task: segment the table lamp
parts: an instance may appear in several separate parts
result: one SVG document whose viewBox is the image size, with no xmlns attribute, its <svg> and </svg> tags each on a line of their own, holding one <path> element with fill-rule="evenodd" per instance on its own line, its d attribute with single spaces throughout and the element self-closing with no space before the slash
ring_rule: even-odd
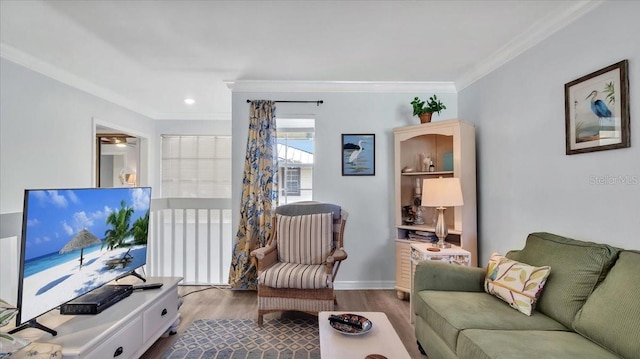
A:
<svg viewBox="0 0 640 359">
<path fill-rule="evenodd" d="M 439 240 L 438 245 L 439 248 L 447 248 L 445 241 L 448 234 L 448 230 L 444 218 L 444 212 L 447 207 L 459 206 L 463 205 L 463 200 L 459 178 L 441 178 L 436 178 L 424 179 L 422 189 L 422 198 L 421 205 L 427 207 L 436 207 L 438 214 L 437 220 L 435 228 L 435 233 Z"/>
</svg>

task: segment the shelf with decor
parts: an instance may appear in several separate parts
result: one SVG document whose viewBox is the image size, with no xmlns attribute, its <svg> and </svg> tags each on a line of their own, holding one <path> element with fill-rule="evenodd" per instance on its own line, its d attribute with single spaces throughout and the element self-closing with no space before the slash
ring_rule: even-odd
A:
<svg viewBox="0 0 640 359">
<path fill-rule="evenodd" d="M 424 172 L 420 171 L 422 172 L 409 172 L 401 173 L 402 176 L 449 176 L 453 176 L 454 172 L 452 171 L 446 171 L 430 172 L 426 171 Z"/>
<path fill-rule="evenodd" d="M 435 226 L 427 225 L 400 225 L 396 226 L 397 230 L 419 231 L 422 231 L 435 232 Z M 448 233 L 451 235 L 459 235 L 463 232 L 462 231 L 451 228 L 449 228 Z"/>
<path fill-rule="evenodd" d="M 396 281 L 395 289 L 399 298 L 404 298 L 411 290 L 410 280 L 411 276 L 410 253 L 411 243 L 425 242 L 416 238 L 434 238 L 436 230 L 436 222 L 438 211 L 433 207 L 421 206 L 422 193 L 425 179 L 448 178 L 458 179 L 464 205 L 446 208 L 442 217 L 449 231 L 445 242 L 458 246 L 471 253 L 470 265 L 477 266 L 477 228 L 475 138 L 475 128 L 473 124 L 457 119 L 448 120 L 402 127 L 394 129 L 394 161 L 395 213 Z M 431 233 L 431 236 L 423 237 L 415 233 Z"/>
</svg>

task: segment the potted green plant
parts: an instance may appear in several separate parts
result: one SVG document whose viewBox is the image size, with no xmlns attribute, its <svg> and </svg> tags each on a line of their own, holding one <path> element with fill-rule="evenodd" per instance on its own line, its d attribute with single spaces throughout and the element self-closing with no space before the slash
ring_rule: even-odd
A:
<svg viewBox="0 0 640 359">
<path fill-rule="evenodd" d="M 413 107 L 413 115 L 419 117 L 422 123 L 426 123 L 430 122 L 433 112 L 437 112 L 439 115 L 441 110 L 446 109 L 446 106 L 439 100 L 435 94 L 426 101 L 426 102 L 419 99 L 419 97 L 415 97 L 411 103 Z"/>
</svg>

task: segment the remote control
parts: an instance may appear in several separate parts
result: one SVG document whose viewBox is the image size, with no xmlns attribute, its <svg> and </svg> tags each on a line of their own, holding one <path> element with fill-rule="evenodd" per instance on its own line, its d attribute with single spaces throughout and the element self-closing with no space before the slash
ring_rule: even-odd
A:
<svg viewBox="0 0 640 359">
<path fill-rule="evenodd" d="M 329 320 L 331 322 L 337 322 L 345 324 L 356 327 L 360 329 L 364 328 L 363 327 L 362 324 L 358 319 L 358 317 L 354 316 L 353 316 L 352 316 L 330 315 Z"/>
<path fill-rule="evenodd" d="M 163 285 L 163 283 L 143 283 L 145 284 L 133 285 L 133 290 L 144 290 L 161 288 Z"/>
</svg>

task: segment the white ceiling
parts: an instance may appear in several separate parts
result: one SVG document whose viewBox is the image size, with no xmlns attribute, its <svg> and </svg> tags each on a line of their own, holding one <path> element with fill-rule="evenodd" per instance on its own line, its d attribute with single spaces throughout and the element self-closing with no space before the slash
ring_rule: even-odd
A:
<svg viewBox="0 0 640 359">
<path fill-rule="evenodd" d="M 276 81 L 286 84 L 305 82 L 339 84 L 385 84 L 403 82 L 453 82 L 458 91 L 600 4 L 601 0 L 569 1 L 347 1 L 218 1 L 140 0 L 134 1 L 0 0 L 0 51 L 1 56 L 155 119 L 230 119 L 231 93 L 225 81 L 240 83 L 247 81 Z M 183 103 L 184 97 L 193 97 L 197 102 L 190 107 Z"/>
</svg>

